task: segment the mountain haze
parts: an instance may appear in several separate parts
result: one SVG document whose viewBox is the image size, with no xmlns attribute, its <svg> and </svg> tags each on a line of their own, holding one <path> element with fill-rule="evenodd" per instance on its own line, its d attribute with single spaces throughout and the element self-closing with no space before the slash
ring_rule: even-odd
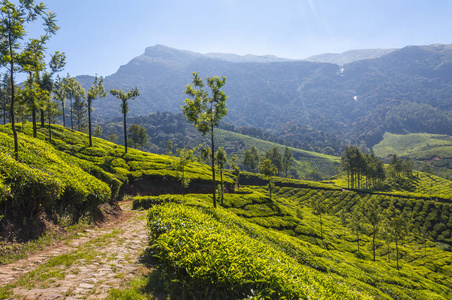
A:
<svg viewBox="0 0 452 300">
<path fill-rule="evenodd" d="M 328 53 L 317 55 L 312 56 L 305 59 L 306 61 L 331 63 L 339 65 L 343 65 L 357 61 L 367 59 L 371 59 L 378 58 L 382 56 L 391 53 L 397 49 L 365 49 L 363 50 L 351 50 L 341 53 Z"/>
<path fill-rule="evenodd" d="M 226 76 L 227 80 L 224 89 L 229 98 L 227 103 L 229 111 L 225 121 L 237 126 L 245 126 L 261 128 L 296 142 L 301 127 L 306 126 L 351 143 L 372 146 L 380 141 L 385 131 L 397 133 L 422 132 L 452 134 L 451 118 L 452 114 L 452 45 L 432 45 L 428 46 L 410 46 L 387 53 L 379 52 L 376 58 L 359 60 L 341 65 L 330 63 L 286 60 L 268 56 L 260 57 L 211 54 L 207 55 L 160 46 L 148 47 L 144 54 L 131 60 L 128 64 L 121 66 L 117 72 L 105 78 L 105 88 L 121 88 L 127 91 L 136 85 L 142 94 L 130 106 L 130 115 L 145 115 L 158 111 L 179 112 L 185 98 L 184 89 L 191 82 L 192 72 L 199 72 L 201 76 Z M 104 118 L 120 115 L 120 103 L 111 96 L 95 102 L 95 117 Z M 92 79 L 80 76 L 80 81 L 87 87 Z M 360 57 L 369 58 L 370 52 Z"/>
</svg>

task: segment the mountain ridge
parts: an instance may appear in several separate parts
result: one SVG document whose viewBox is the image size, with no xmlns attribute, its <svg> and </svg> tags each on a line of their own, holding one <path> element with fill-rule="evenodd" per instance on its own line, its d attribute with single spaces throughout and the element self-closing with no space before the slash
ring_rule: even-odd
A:
<svg viewBox="0 0 452 300">
<path fill-rule="evenodd" d="M 452 45 L 435 45 L 426 46 L 407 46 L 376 58 L 360 60 L 341 66 L 337 64 L 305 61 L 251 62 L 235 63 L 188 51 L 182 51 L 164 46 L 148 47 L 144 54 L 131 60 L 128 64 L 121 66 L 118 72 L 105 78 L 105 89 L 118 88 L 128 90 L 136 86 L 142 95 L 130 104 L 130 116 L 143 115 L 159 111 L 179 112 L 185 98 L 184 89 L 191 81 L 193 72 L 199 72 L 200 76 L 227 76 L 227 81 L 224 90 L 228 97 L 228 114 L 224 120 L 234 125 L 259 128 L 295 141 L 299 128 L 306 126 L 340 138 L 345 142 L 370 147 L 382 140 L 385 130 L 397 133 L 410 132 L 422 132 L 448 134 L 452 135 L 452 107 L 450 99 L 452 92 Z M 107 118 L 120 115 L 120 104 L 111 96 L 95 103 L 94 117 Z M 86 89 L 92 79 L 79 77 Z"/>
</svg>

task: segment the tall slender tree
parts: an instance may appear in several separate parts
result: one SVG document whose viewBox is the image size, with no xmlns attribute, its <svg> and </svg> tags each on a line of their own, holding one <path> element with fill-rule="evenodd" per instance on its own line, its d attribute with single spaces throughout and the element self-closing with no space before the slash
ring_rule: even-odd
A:
<svg viewBox="0 0 452 300">
<path fill-rule="evenodd" d="M 88 112 L 88 117 L 89 139 L 89 144 L 91 148 L 92 146 L 92 133 L 91 118 L 92 102 L 96 99 L 106 97 L 107 93 L 104 88 L 103 83 L 103 78 L 101 77 L 99 78 L 96 76 L 93 84 L 89 89 L 86 96 L 87 96 Z"/>
<path fill-rule="evenodd" d="M 28 91 L 28 95 L 32 95 L 34 92 L 34 96 L 22 98 L 31 110 L 33 126 L 33 136 L 37 137 L 37 124 L 36 115 L 37 111 L 41 111 L 41 127 L 44 127 L 44 112 L 47 104 L 49 103 L 51 94 L 53 89 L 53 83 L 52 76 L 63 69 L 65 65 L 65 55 L 58 51 L 53 54 L 49 63 L 46 65 L 45 58 L 45 50 L 44 43 L 38 39 L 31 39 L 27 44 L 23 52 L 22 61 L 22 69 L 29 74 L 25 84 L 26 89 L 33 89 L 34 91 Z M 49 71 L 45 70 L 49 67 Z"/>
<path fill-rule="evenodd" d="M 370 226 L 370 233 L 372 236 L 372 243 L 373 259 L 375 262 L 376 254 L 376 236 L 380 231 L 385 218 L 384 217 L 383 210 L 379 203 L 378 203 L 374 197 L 371 197 L 361 206 L 362 214 L 366 223 Z"/>
<path fill-rule="evenodd" d="M 149 141 L 149 137 L 147 133 L 147 129 L 144 127 L 137 124 L 132 124 L 129 128 L 128 137 L 128 141 L 130 138 L 130 141 L 131 147 L 135 147 L 140 149 L 143 150 L 146 145 L 148 145 Z"/>
<path fill-rule="evenodd" d="M 219 171 L 220 175 L 220 185 L 221 189 L 220 190 L 221 204 L 222 206 L 224 201 L 224 197 L 223 178 L 223 169 L 225 168 L 227 161 L 227 154 L 223 147 L 219 147 L 219 148 L 216 154 L 216 158 Z"/>
<path fill-rule="evenodd" d="M 38 73 L 37 75 L 39 83 L 41 89 L 48 92 L 49 96 L 53 93 L 54 83 L 52 76 L 58 72 L 62 71 L 66 64 L 65 59 L 66 59 L 65 54 L 57 51 L 52 55 L 51 54 L 51 59 L 49 63 L 44 66 L 49 69 Z M 44 127 L 45 119 L 45 106 L 41 108 L 41 127 Z M 47 100 L 43 102 L 48 102 L 50 99 L 49 97 Z M 50 106 L 54 106 L 53 104 L 49 104 Z"/>
<path fill-rule="evenodd" d="M 185 176 L 185 168 L 189 163 L 194 161 L 194 154 L 193 156 L 194 151 L 191 149 L 183 148 L 179 148 L 181 149 L 177 149 L 178 157 L 174 158 L 172 165 L 173 168 L 176 172 L 177 179 L 179 180 L 182 186 L 183 192 L 184 196 L 186 192 L 186 190 L 189 186 L 191 180 Z"/>
<path fill-rule="evenodd" d="M 189 83 L 186 87 L 185 93 L 194 99 L 186 98 L 184 102 L 186 104 L 182 108 L 185 115 L 189 121 L 193 123 L 196 128 L 204 135 L 210 132 L 211 148 L 211 161 L 212 177 L 213 199 L 213 206 L 216 207 L 216 195 L 215 168 L 214 127 L 217 127 L 219 122 L 227 113 L 226 103 L 227 95 L 220 89 L 226 84 L 226 77 L 206 77 L 207 85 L 211 90 L 211 95 L 205 90 L 203 80 L 199 77 L 198 73 L 193 72 L 192 87 Z"/>
<path fill-rule="evenodd" d="M 268 182 L 268 187 L 270 202 L 272 199 L 272 194 L 274 187 L 274 185 L 272 177 L 276 175 L 278 173 L 278 169 L 276 167 L 271 161 L 270 159 L 264 159 L 259 166 L 259 172 L 263 174 Z"/>
<path fill-rule="evenodd" d="M 290 169 L 293 164 L 293 158 L 292 151 L 286 145 L 282 158 L 282 169 L 284 176 L 284 177 L 288 177 L 288 174 Z"/>
<path fill-rule="evenodd" d="M 63 127 L 67 127 L 66 126 L 65 118 L 66 120 L 65 111 L 65 102 L 67 97 L 64 85 L 64 80 L 59 76 L 57 76 L 56 80 L 55 80 L 53 92 L 55 99 L 61 103 L 62 111 L 62 115 Z"/>
<path fill-rule="evenodd" d="M 72 106 L 71 107 L 72 114 L 75 118 L 75 122 L 77 126 L 77 131 L 84 131 L 85 128 L 86 130 L 87 122 L 87 103 L 85 98 L 84 89 L 80 92 L 84 92 L 83 93 L 75 95 L 74 102 Z"/>
<path fill-rule="evenodd" d="M 326 213 L 327 211 L 326 212 L 325 198 L 321 193 L 317 193 L 316 195 L 311 198 L 311 204 L 313 209 L 313 213 L 319 217 L 319 221 L 321 232 L 321 237 L 323 240 L 323 225 L 322 214 Z"/>
<path fill-rule="evenodd" d="M 351 212 L 348 225 L 349 227 L 356 236 L 357 248 L 358 253 L 360 250 L 360 243 L 361 239 L 360 237 L 361 235 L 364 231 L 364 225 L 363 218 L 360 207 L 355 207 L 355 209 Z"/>
<path fill-rule="evenodd" d="M 282 170 L 282 158 L 281 153 L 279 149 L 280 148 L 276 146 L 272 148 L 265 153 L 265 159 L 269 159 L 278 170 L 278 172 L 281 172 Z"/>
<path fill-rule="evenodd" d="M 259 164 L 259 156 L 258 149 L 253 145 L 252 147 L 244 152 L 243 165 L 247 167 L 249 171 L 255 171 Z"/>
<path fill-rule="evenodd" d="M 33 77 L 29 77 L 24 83 L 23 87 L 16 90 L 16 100 L 19 105 L 23 107 L 24 111 L 27 115 L 31 113 L 32 117 L 33 137 L 37 138 L 36 117 L 36 111 L 45 104 L 40 101 L 46 101 L 49 97 L 48 92 L 41 89 L 38 83 L 34 79 Z"/>
<path fill-rule="evenodd" d="M 15 75 L 19 72 L 23 71 L 21 67 L 24 49 L 25 46 L 21 43 L 26 37 L 27 33 L 26 28 L 26 24 L 33 22 L 40 18 L 44 21 L 44 29 L 45 33 L 39 39 L 43 46 L 53 34 L 54 35 L 58 29 L 55 23 L 55 14 L 46 11 L 46 7 L 42 3 L 36 4 L 34 0 L 21 0 L 16 4 L 7 0 L 2 0 L 0 14 L 0 64 L 8 70 L 10 78 L 11 89 L 10 116 L 14 142 L 14 148 L 15 158 L 18 159 L 19 153 L 17 132 L 15 126 L 15 103 L 16 99 L 15 82 Z"/>
<path fill-rule="evenodd" d="M 388 227 L 387 229 L 390 235 L 392 241 L 395 242 L 396 250 L 396 254 L 397 270 L 399 270 L 399 247 L 407 237 L 409 235 L 412 225 L 412 219 L 410 215 L 405 211 L 402 212 L 395 208 L 394 204 L 392 201 L 387 211 L 388 219 L 387 223 Z"/>
<path fill-rule="evenodd" d="M 0 84 L 1 88 L 1 96 L 2 100 L 3 114 L 2 113 L 3 119 L 4 126 L 7 122 L 7 115 L 9 115 L 8 108 L 10 101 L 11 90 L 10 85 L 10 81 L 8 73 L 5 73 L 2 80 Z M 10 117 L 8 117 L 9 121 Z"/>
<path fill-rule="evenodd" d="M 134 100 L 136 97 L 140 95 L 140 94 L 137 88 L 136 87 L 131 90 L 131 91 L 127 92 L 127 93 L 122 90 L 116 90 L 114 89 L 110 90 L 110 94 L 111 94 L 121 100 L 121 112 L 123 113 L 124 135 L 125 149 L 125 153 L 127 153 L 128 146 L 127 145 L 127 131 L 126 116 L 129 111 L 128 100 L 130 99 Z"/>
<path fill-rule="evenodd" d="M 75 110 L 74 108 L 73 101 L 76 103 L 81 103 L 83 98 L 84 98 L 85 92 L 85 91 L 79 82 L 74 78 L 69 76 L 69 74 L 68 73 L 67 77 L 63 78 L 62 82 L 63 88 L 65 92 L 66 98 L 70 100 L 70 114 L 71 126 L 71 130 L 74 130 L 74 127 L 73 114 Z"/>
<path fill-rule="evenodd" d="M 46 113 L 48 120 L 49 142 L 50 141 L 52 141 L 52 134 L 51 127 L 51 123 L 55 121 L 56 116 L 57 116 L 62 113 L 61 112 L 59 109 L 59 108 L 58 104 L 50 99 L 46 106 Z"/>
</svg>

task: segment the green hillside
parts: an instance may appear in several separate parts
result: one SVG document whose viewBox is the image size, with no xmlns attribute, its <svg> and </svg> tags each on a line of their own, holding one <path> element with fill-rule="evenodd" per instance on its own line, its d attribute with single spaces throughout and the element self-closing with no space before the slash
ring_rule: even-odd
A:
<svg viewBox="0 0 452 300">
<path fill-rule="evenodd" d="M 448 247 L 452 225 L 448 222 L 452 208 L 451 204 L 437 204 L 431 201 L 364 194 L 339 190 L 322 190 L 311 188 L 277 188 L 276 196 L 270 201 L 264 188 L 248 186 L 239 190 L 237 194 L 227 194 L 224 206 L 215 210 L 211 208 L 209 197 L 204 195 L 141 197 L 134 199 L 135 207 L 149 207 L 149 224 L 152 234 L 151 249 L 147 254 L 158 270 L 156 275 L 139 279 L 140 285 L 124 291 L 115 291 L 114 295 L 133 295 L 137 300 L 142 294 L 154 292 L 159 280 L 171 280 L 168 292 L 172 299 L 187 298 L 199 298 L 206 299 L 214 295 L 219 299 L 263 299 L 308 299 L 449 299 L 452 295 L 450 291 L 452 270 L 449 265 L 452 257 Z M 401 270 L 396 269 L 394 243 L 389 244 L 382 238 L 377 239 L 377 260 L 372 262 L 371 238 L 367 235 L 361 235 L 359 252 L 355 233 L 344 226 L 339 216 L 343 212 L 353 212 L 358 202 L 367 200 L 376 201 L 386 208 L 391 200 L 399 211 L 415 212 L 413 233 L 417 233 L 421 226 L 429 226 L 433 236 L 446 243 L 427 241 L 424 247 L 422 238 L 414 234 L 399 246 Z M 323 215 L 323 236 L 320 231 L 319 217 L 312 212 L 311 199 L 324 200 L 327 213 Z M 448 231 L 435 230 L 441 227 Z M 154 287 L 147 280 L 152 280 Z"/>
<path fill-rule="evenodd" d="M 135 279 L 134 287 L 124 290 L 113 290 L 113 299 L 133 299 L 146 298 L 145 294 L 169 295 L 171 299 L 187 298 L 254 299 L 289 299 L 304 298 L 329 299 L 450 299 L 452 286 L 450 261 L 452 261 L 452 211 L 450 181 L 422 173 L 415 173 L 411 180 L 412 190 L 401 187 L 377 194 L 344 190 L 339 182 L 313 182 L 275 178 L 275 191 L 270 201 L 266 188 L 266 181 L 262 176 L 244 172 L 240 179 L 240 188 L 225 195 L 224 204 L 213 210 L 210 195 L 204 194 L 210 175 L 209 166 L 194 162 L 188 166 L 186 176 L 192 180 L 187 195 L 183 195 L 177 172 L 172 168 L 173 157 L 142 152 L 131 148 L 126 155 L 123 147 L 95 138 L 93 147 L 88 147 L 87 135 L 65 129 L 60 126 L 52 126 L 52 140 L 48 142 L 48 128 L 39 129 L 37 140 L 31 137 L 31 124 L 18 125 L 20 146 L 19 161 L 13 160 L 11 132 L 9 126 L 0 126 L 0 172 L 1 212 L 6 211 L 1 223 L 18 217 L 25 223 L 44 212 L 50 217 L 67 212 L 74 214 L 75 219 L 90 216 L 97 205 L 115 199 L 122 193 L 138 193 L 159 195 L 135 197 L 134 208 L 149 208 L 149 224 L 152 239 L 143 259 L 150 262 L 156 273 Z M 400 270 L 397 269 L 395 243 L 386 241 L 382 230 L 376 237 L 376 261 L 372 260 L 370 228 L 366 225 L 358 240 L 355 232 L 347 225 L 365 201 L 372 201 L 385 210 L 393 204 L 397 212 L 387 215 L 388 220 L 402 213 L 411 215 L 413 225 L 407 238 L 398 243 Z M 311 162 L 316 161 L 337 163 L 339 159 L 294 149 L 294 155 Z M 274 144 L 241 137 L 245 145 L 254 143 L 264 150 Z M 313 209 L 315 203 L 323 203 L 321 214 Z M 220 142 L 231 137 L 220 132 L 218 136 Z M 227 174 L 226 181 L 232 191 L 233 179 Z"/>
<path fill-rule="evenodd" d="M 48 128 L 39 128 L 37 139 L 33 138 L 31 124 L 17 126 L 19 134 L 19 161 L 13 160 L 13 140 L 10 126 L 0 126 L 0 219 L 2 227 L 8 222 L 28 224 L 32 225 L 36 217 L 44 213 L 53 220 L 69 214 L 75 223 L 82 217 L 90 217 L 96 210 L 97 205 L 116 199 L 119 194 L 158 194 L 172 192 L 180 193 L 184 191 L 178 180 L 180 174 L 173 168 L 174 157 L 153 154 L 131 149 L 125 155 L 123 147 L 95 137 L 93 147 L 88 147 L 88 136 L 83 133 L 71 131 L 57 125 L 52 125 L 52 140 L 48 142 Z M 205 188 L 210 178 L 208 166 L 195 162 L 187 165 L 184 176 L 192 181 L 188 191 L 198 191 Z M 227 186 L 232 186 L 233 180 L 226 174 L 225 181 Z M 10 233 L 6 229 L 0 231 L 2 237 Z M 34 238 L 31 236 L 23 238 Z"/>
<path fill-rule="evenodd" d="M 203 143 L 210 143 L 207 137 L 203 137 L 192 124 L 188 122 L 183 114 L 173 114 L 165 111 L 165 113 L 149 114 L 148 116 L 132 117 L 128 120 L 130 124 L 136 124 L 147 129 L 147 133 L 150 139 L 149 143 L 144 148 L 145 151 L 162 154 L 168 152 L 167 145 L 170 140 L 174 148 L 193 148 Z M 268 140 L 264 140 L 265 136 L 261 130 L 254 130 L 262 134 L 262 139 L 234 132 L 234 126 L 228 125 L 224 125 L 228 130 L 217 128 L 215 130 L 215 137 L 216 145 L 225 149 L 229 158 L 236 155 L 241 159 L 237 162 L 240 166 L 243 159 L 243 153 L 252 146 L 257 147 L 261 156 L 275 146 L 279 148 L 281 153 L 283 153 L 284 147 L 284 139 L 277 139 L 273 136 Z M 303 150 L 293 147 L 289 147 L 292 151 L 295 162 L 294 167 L 300 178 L 305 178 L 310 172 L 319 172 L 326 178 L 330 177 L 338 173 L 338 169 L 340 161 L 338 157 Z M 117 143 L 124 144 L 122 119 L 114 119 L 99 123 L 103 130 L 101 137 L 106 139 L 114 133 L 118 138 Z M 316 144 L 315 139 L 307 145 L 312 146 Z M 315 132 L 309 132 L 309 135 L 315 135 Z M 249 129 L 248 132 L 253 132 L 253 129 Z"/>
<path fill-rule="evenodd" d="M 330 177 L 338 173 L 340 165 L 340 158 L 334 156 L 288 147 L 292 152 L 295 162 L 294 167 L 297 171 L 299 175 L 303 178 L 310 172 L 317 171 L 326 177 Z M 220 129 L 216 129 L 216 139 L 219 145 L 224 145 L 225 149 L 228 153 L 237 154 L 242 161 L 244 151 L 254 146 L 258 149 L 260 155 L 264 155 L 267 151 L 276 146 L 279 148 L 282 154 L 285 146 L 233 132 Z"/>
<path fill-rule="evenodd" d="M 420 168 L 425 161 L 430 164 L 435 174 L 447 178 L 452 178 L 452 137 L 448 135 L 431 134 L 423 133 L 414 133 L 405 135 L 385 133 L 384 138 L 382 141 L 373 147 L 374 152 L 381 157 L 386 157 L 391 154 L 396 154 L 400 156 L 411 157 L 417 162 L 417 167 Z"/>
</svg>

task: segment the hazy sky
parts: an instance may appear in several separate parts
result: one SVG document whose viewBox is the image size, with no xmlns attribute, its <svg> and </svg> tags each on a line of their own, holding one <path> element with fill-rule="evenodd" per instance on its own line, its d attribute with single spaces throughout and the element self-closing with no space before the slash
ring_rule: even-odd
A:
<svg viewBox="0 0 452 300">
<path fill-rule="evenodd" d="M 399 48 L 409 45 L 424 45 L 437 43 L 452 44 L 452 1 L 447 0 L 234 0 L 90 0 L 43 0 L 49 9 L 57 15 L 58 24 L 61 28 L 49 43 L 49 51 L 61 50 L 67 54 L 67 70 L 72 76 L 87 74 L 110 75 L 133 58 L 143 53 L 146 47 L 160 44 L 180 49 L 204 53 L 214 52 L 263 55 L 271 54 L 283 57 L 299 59 L 322 53 L 338 53 L 353 49 L 386 48 Z"/>
</svg>

